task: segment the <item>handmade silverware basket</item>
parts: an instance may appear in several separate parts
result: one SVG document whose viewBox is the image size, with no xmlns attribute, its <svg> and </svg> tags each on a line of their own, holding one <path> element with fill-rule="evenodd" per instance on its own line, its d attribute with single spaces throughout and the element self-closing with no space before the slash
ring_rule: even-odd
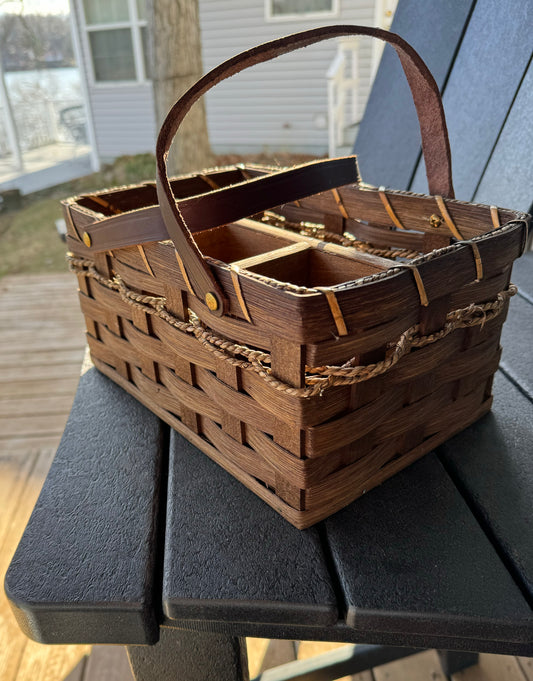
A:
<svg viewBox="0 0 533 681">
<path fill-rule="evenodd" d="M 157 147 L 157 183 L 112 189 L 64 201 L 70 264 L 77 275 L 89 346 L 94 364 L 241 481 L 297 527 L 304 528 L 333 513 L 462 430 L 490 409 L 492 379 L 500 358 L 500 332 L 514 288 L 509 282 L 512 264 L 525 248 L 528 217 L 518 212 L 454 200 L 448 139 L 439 91 L 421 58 L 399 36 L 377 29 L 341 26 L 317 29 L 274 41 L 231 59 L 207 75 L 175 104 L 161 130 Z M 217 82 L 246 67 L 319 40 L 353 33 L 371 35 L 390 42 L 399 54 L 412 91 L 420 123 L 430 196 L 374 188 L 359 182 L 355 157 L 320 161 L 290 169 L 275 169 L 252 165 L 210 170 L 169 181 L 165 158 L 179 124 L 194 101 Z"/>
</svg>

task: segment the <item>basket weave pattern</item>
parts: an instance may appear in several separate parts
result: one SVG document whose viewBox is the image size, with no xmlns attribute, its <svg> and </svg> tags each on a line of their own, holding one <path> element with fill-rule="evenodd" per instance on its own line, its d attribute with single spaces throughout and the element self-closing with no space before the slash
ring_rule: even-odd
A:
<svg viewBox="0 0 533 681">
<path fill-rule="evenodd" d="M 492 379 L 500 358 L 500 333 L 514 289 L 510 282 L 512 264 L 525 248 L 528 216 L 508 210 L 454 200 L 449 140 L 439 88 L 419 55 L 399 35 L 365 26 L 327 26 L 275 40 L 231 58 L 201 78 L 172 107 L 161 128 L 156 147 L 156 183 L 115 189 L 64 201 L 71 266 L 78 276 L 81 307 L 86 319 L 88 344 L 96 367 L 116 381 L 298 527 L 305 528 L 335 512 L 475 421 L 490 409 Z M 389 42 L 398 54 L 413 97 L 419 123 L 429 191 L 427 196 L 374 188 L 360 183 L 355 157 L 322 160 L 287 170 L 244 165 L 208 171 L 170 181 L 165 164 L 170 146 L 187 111 L 210 88 L 243 69 L 322 40 L 362 34 Z"/>
<path fill-rule="evenodd" d="M 494 317 L 478 315 L 476 325 L 457 328 L 438 341 L 411 350 L 382 375 L 349 385 L 331 386 L 311 397 L 301 396 L 308 378 L 318 366 L 372 366 L 390 356 L 390 346 L 408 327 L 419 324 L 421 334 L 439 334 L 450 311 L 497 300 L 498 294 L 508 289 L 511 264 L 523 245 L 522 224 L 514 223 L 478 241 L 484 276 L 479 282 L 471 249 L 466 244 L 442 250 L 442 256 L 416 260 L 430 303 L 424 307 L 412 272 L 391 261 L 388 270 L 379 271 L 372 255 L 347 253 L 344 265 L 365 275 L 350 287 L 332 287 L 350 334 L 340 337 L 324 292 L 312 287 L 295 287 L 300 293 L 278 287 L 276 280 L 241 269 L 238 287 L 252 323 L 245 319 L 229 266 L 212 260 L 212 266 L 230 302 L 230 315 L 212 316 L 190 291 L 179 269 L 171 242 L 158 242 L 96 254 L 89 261 L 78 239 L 79 259 L 72 261 L 78 276 L 81 306 L 87 322 L 88 340 L 94 364 L 258 494 L 297 527 L 305 527 L 334 512 L 406 466 L 490 410 L 492 378 L 500 358 L 499 339 L 509 300 L 503 297 Z M 269 357 L 262 376 L 242 354 L 229 352 L 213 339 L 230 340 L 225 345 L 250 348 L 259 358 Z M 199 321 L 209 331 L 210 343 L 193 331 Z M 445 259 L 456 272 L 453 280 L 445 278 Z M 274 271 L 287 255 L 266 262 Z M 75 202 L 65 206 L 71 218 L 77 219 Z M 94 262 L 96 277 L 88 275 L 86 262 Z M 273 306 L 277 311 L 274 324 L 268 307 Z M 110 289 L 112 281 L 122 284 Z M 338 254 L 327 256 L 340 261 Z"/>
</svg>

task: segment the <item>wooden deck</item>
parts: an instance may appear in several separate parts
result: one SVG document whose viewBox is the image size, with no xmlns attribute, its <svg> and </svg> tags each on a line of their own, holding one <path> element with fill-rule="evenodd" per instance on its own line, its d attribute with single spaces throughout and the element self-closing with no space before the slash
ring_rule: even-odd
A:
<svg viewBox="0 0 533 681">
<path fill-rule="evenodd" d="M 2 510 L 0 517 L 0 575 L 2 580 L 36 500 L 60 439 L 76 389 L 84 348 L 83 320 L 78 308 L 75 278 L 71 275 L 51 275 L 6 277 L 0 280 L 0 495 Z M 19 630 L 12 615 L 2 588 L 0 595 L 0 680 L 5 681 L 54 681 L 65 678 L 81 659 L 90 652 L 90 646 L 67 646 L 47 647 L 28 640 Z"/>
<path fill-rule="evenodd" d="M 84 325 L 78 308 L 75 277 L 66 275 L 12 276 L 0 280 L 0 575 L 3 584 L 4 575 L 40 490 L 60 439 L 75 392 L 84 350 Z M 27 639 L 19 630 L 11 613 L 2 589 L 0 595 L 0 681 L 128 681 L 132 679 L 124 648 L 109 646 L 62 646 L 43 646 Z M 446 681 L 434 650 L 401 660 L 352 677 L 353 681 Z M 295 653 L 301 660 L 332 649 L 341 644 L 301 642 L 297 649 L 288 642 L 248 639 L 250 671 L 252 678 L 262 670 L 294 659 Z M 533 681 L 533 659 L 482 654 L 479 665 L 454 676 L 452 681 Z"/>
</svg>

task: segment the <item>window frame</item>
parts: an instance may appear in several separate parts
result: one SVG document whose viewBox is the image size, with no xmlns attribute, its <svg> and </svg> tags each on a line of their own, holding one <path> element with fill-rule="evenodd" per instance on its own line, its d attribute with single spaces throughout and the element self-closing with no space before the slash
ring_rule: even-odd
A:
<svg viewBox="0 0 533 681">
<path fill-rule="evenodd" d="M 142 29 L 147 27 L 147 19 L 139 19 L 136 0 L 128 0 L 129 20 L 109 23 L 87 24 L 83 0 L 77 0 L 79 23 L 84 49 L 87 56 L 87 70 L 91 87 L 98 88 L 119 87 L 143 84 L 149 84 L 152 80 L 146 76 L 144 57 L 142 38 Z M 119 29 L 129 29 L 131 33 L 135 74 L 135 79 L 127 80 L 111 80 L 101 81 L 96 79 L 90 37 L 91 33 Z"/>
<path fill-rule="evenodd" d="M 304 21 L 308 20 L 334 18 L 339 16 L 339 0 L 331 0 L 331 9 L 329 10 L 304 12 L 292 14 L 274 15 L 272 11 L 272 0 L 264 0 L 264 12 L 265 20 L 270 23 L 272 22 L 277 23 L 287 21 Z"/>
</svg>

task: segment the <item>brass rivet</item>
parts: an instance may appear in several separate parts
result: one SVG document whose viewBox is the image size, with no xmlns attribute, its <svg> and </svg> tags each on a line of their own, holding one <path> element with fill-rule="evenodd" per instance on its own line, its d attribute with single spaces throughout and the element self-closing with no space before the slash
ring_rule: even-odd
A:
<svg viewBox="0 0 533 681">
<path fill-rule="evenodd" d="M 438 228 L 442 223 L 442 218 L 436 214 L 432 214 L 429 219 L 430 225 L 434 228 Z"/>
<path fill-rule="evenodd" d="M 83 233 L 83 240 L 84 244 L 88 247 L 91 247 L 92 243 L 92 240 L 90 234 L 85 231 Z"/>
<path fill-rule="evenodd" d="M 206 294 L 205 299 L 206 303 L 208 307 L 211 311 L 215 311 L 218 309 L 219 305 L 218 301 L 214 294 L 210 292 Z"/>
</svg>

